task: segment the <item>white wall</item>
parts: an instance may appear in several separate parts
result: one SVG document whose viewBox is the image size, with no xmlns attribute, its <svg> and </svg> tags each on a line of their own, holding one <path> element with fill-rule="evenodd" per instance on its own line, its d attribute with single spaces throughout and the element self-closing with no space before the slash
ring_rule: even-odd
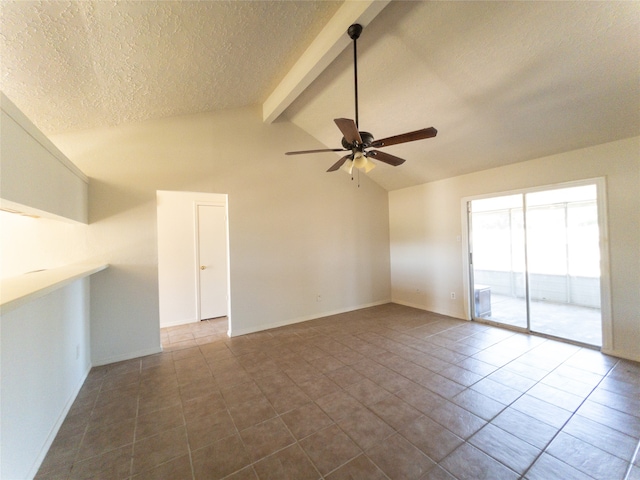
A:
<svg viewBox="0 0 640 480">
<path fill-rule="evenodd" d="M 0 477 L 4 479 L 20 479 L 33 478 L 86 377 L 90 368 L 89 333 L 89 279 L 85 278 L 74 282 L 43 297 L 3 314 L 1 318 L 1 385 L 2 399 L 0 418 L 2 428 L 0 464 Z"/>
<path fill-rule="evenodd" d="M 469 318 L 464 303 L 465 290 L 463 260 L 466 250 L 458 238 L 463 238 L 461 200 L 465 197 L 606 176 L 607 188 L 607 204 L 610 262 L 613 342 L 611 354 L 640 361 L 640 312 L 637 307 L 637 300 L 640 289 L 640 136 L 628 139 L 498 168 L 390 192 L 389 197 L 391 244 L 391 256 L 392 298 L 394 302 L 402 303 L 460 318 Z M 450 292 L 457 292 L 457 300 L 450 300 Z"/>
<path fill-rule="evenodd" d="M 261 120 L 259 108 L 246 108 L 211 114 L 190 115 L 111 128 L 91 130 L 52 137 L 53 142 L 91 178 L 89 200 L 89 234 L 94 254 L 110 264 L 110 269 L 93 278 L 91 285 L 92 349 L 94 365 L 149 353 L 160 350 L 156 205 L 156 190 L 211 192 L 228 194 L 230 249 L 230 293 L 234 334 L 240 334 L 390 300 L 388 209 L 388 194 L 364 176 L 359 189 L 344 172 L 324 173 L 337 158 L 333 154 L 287 157 L 284 151 L 322 147 L 317 141 L 287 121 L 266 125 Z"/>
<path fill-rule="evenodd" d="M 0 477 L 8 479 L 32 478 L 35 474 L 90 369 L 89 279 L 81 279 L 14 309 L 0 309 Z M 17 277 L 32 270 L 49 269 L 88 259 L 88 225 L 79 222 L 87 221 L 87 179 L 2 95 L 1 161 L 2 181 L 0 193 L 3 207 L 31 214 L 44 215 L 46 218 L 34 218 L 0 211 L 0 279 Z"/>
<path fill-rule="evenodd" d="M 195 235 L 197 222 L 195 212 L 195 203 L 215 203 L 226 206 L 226 195 L 194 192 L 179 192 L 157 191 L 158 225 L 158 277 L 160 326 L 165 327 L 198 321 L 196 273 L 197 269 L 196 242 Z"/>
</svg>

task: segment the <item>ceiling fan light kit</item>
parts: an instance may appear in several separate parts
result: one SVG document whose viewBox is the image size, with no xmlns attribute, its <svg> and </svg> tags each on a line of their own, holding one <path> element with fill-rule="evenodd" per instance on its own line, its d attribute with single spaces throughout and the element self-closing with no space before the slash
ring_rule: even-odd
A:
<svg viewBox="0 0 640 480">
<path fill-rule="evenodd" d="M 355 120 L 343 118 L 333 119 L 343 136 L 341 143 L 343 148 L 331 149 L 322 149 L 286 152 L 285 155 L 291 155 L 326 152 L 350 152 L 341 158 L 326 171 L 330 172 L 342 169 L 352 175 L 354 168 L 368 173 L 377 165 L 370 159 L 374 159 L 392 166 L 401 165 L 405 160 L 387 153 L 376 150 L 366 150 L 370 148 L 378 148 L 435 137 L 437 133 L 436 129 L 431 127 L 377 140 L 369 132 L 359 131 L 358 96 L 357 57 L 357 40 L 362 32 L 363 28 L 360 24 L 352 24 L 346 32 L 353 41 L 354 61 Z"/>
</svg>

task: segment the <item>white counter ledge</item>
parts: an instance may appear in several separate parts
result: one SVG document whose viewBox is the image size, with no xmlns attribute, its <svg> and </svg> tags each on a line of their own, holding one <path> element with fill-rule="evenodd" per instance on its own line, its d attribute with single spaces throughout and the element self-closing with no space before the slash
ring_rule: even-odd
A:
<svg viewBox="0 0 640 480">
<path fill-rule="evenodd" d="M 108 268 L 109 264 L 83 262 L 55 268 L 36 271 L 1 280 L 0 285 L 0 313 L 5 313 L 33 300 L 65 286 L 78 279 L 86 277 Z"/>
</svg>

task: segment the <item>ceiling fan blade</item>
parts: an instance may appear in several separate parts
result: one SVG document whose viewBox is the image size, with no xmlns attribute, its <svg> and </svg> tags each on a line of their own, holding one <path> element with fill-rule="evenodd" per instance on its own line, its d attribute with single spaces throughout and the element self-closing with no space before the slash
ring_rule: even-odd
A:
<svg viewBox="0 0 640 480">
<path fill-rule="evenodd" d="M 437 129 L 430 127 L 419 130 L 398 135 L 374 141 L 370 146 L 377 148 L 403 143 L 435 137 L 437 133 Z"/>
<path fill-rule="evenodd" d="M 336 152 L 347 151 L 344 149 L 316 149 L 316 150 L 294 151 L 289 152 L 285 152 L 285 155 L 292 155 L 305 154 L 311 153 L 332 152 Z"/>
<path fill-rule="evenodd" d="M 356 143 L 362 144 L 362 139 L 359 132 L 354 120 L 343 118 L 337 118 L 339 119 L 334 119 L 334 121 L 342 133 L 346 141 L 350 144 Z"/>
<path fill-rule="evenodd" d="M 403 159 L 387 153 L 375 150 L 372 150 L 367 152 L 366 156 L 393 166 L 398 166 L 404 163 L 406 161 Z"/>
<path fill-rule="evenodd" d="M 346 155 L 339 160 L 328 169 L 327 172 L 330 172 L 338 170 L 351 156 L 352 155 Z"/>
</svg>

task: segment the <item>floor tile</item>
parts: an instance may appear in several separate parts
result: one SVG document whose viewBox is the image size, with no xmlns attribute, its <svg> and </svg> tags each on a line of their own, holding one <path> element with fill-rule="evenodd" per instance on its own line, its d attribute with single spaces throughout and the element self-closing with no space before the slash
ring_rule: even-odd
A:
<svg viewBox="0 0 640 480">
<path fill-rule="evenodd" d="M 465 443 L 458 448 L 441 463 L 441 466 L 459 480 L 493 480 L 498 479 L 503 480 L 518 479 L 519 475 L 471 445 Z"/>
<path fill-rule="evenodd" d="M 563 391 L 583 398 L 589 395 L 596 385 L 579 381 L 565 375 L 558 374 L 558 368 L 555 371 L 546 376 L 541 380 L 539 385 L 547 385 Z"/>
<path fill-rule="evenodd" d="M 592 401 L 627 414 L 636 416 L 640 416 L 640 396 L 634 398 L 622 395 L 601 388 L 597 388 L 589 395 L 588 400 Z"/>
<path fill-rule="evenodd" d="M 368 379 L 366 379 L 358 383 L 349 386 L 345 388 L 345 391 L 365 405 L 371 405 L 380 401 L 389 396 L 391 394 L 380 387 L 380 386 Z"/>
<path fill-rule="evenodd" d="M 309 480 L 315 480 L 321 478 L 320 474 L 309 460 L 299 445 L 295 444 L 277 452 L 261 460 L 253 466 L 260 480 L 280 480 L 284 479 Z"/>
<path fill-rule="evenodd" d="M 570 417 L 572 412 L 553 405 L 530 395 L 525 394 L 512 404 L 511 407 L 552 426 L 556 428 L 561 428 Z"/>
<path fill-rule="evenodd" d="M 506 405 L 496 401 L 472 389 L 468 389 L 453 397 L 452 401 L 462 407 L 479 417 L 487 421 L 493 418 L 506 408 Z"/>
<path fill-rule="evenodd" d="M 585 474 L 556 458 L 544 452 L 525 475 L 525 480 L 549 480 L 553 479 L 564 480 L 593 480 L 593 477 Z"/>
<path fill-rule="evenodd" d="M 448 429 L 458 436 L 464 439 L 468 438 L 485 425 L 486 421 L 451 402 L 447 402 L 432 411 L 426 413 L 431 419 Z"/>
<path fill-rule="evenodd" d="M 558 429 L 525 414 L 512 408 L 508 408 L 491 421 L 492 424 L 530 444 L 539 449 L 544 449 L 558 432 Z"/>
<path fill-rule="evenodd" d="M 336 425 L 332 425 L 306 438 L 299 442 L 302 447 L 320 472 L 324 475 L 338 468 L 361 453 L 361 449 Z"/>
<path fill-rule="evenodd" d="M 259 400 L 246 402 L 229 408 L 229 412 L 238 430 L 242 430 L 256 424 L 276 416 L 277 414 L 269 401 L 262 396 Z"/>
<path fill-rule="evenodd" d="M 132 473 L 137 474 L 153 468 L 158 465 L 188 454 L 189 450 L 187 442 L 186 428 L 183 425 L 166 431 L 157 435 L 145 438 L 134 443 L 133 450 L 133 460 Z"/>
<path fill-rule="evenodd" d="M 79 460 L 99 455 L 126 445 L 133 443 L 133 438 L 135 426 L 135 419 L 131 419 L 123 422 L 115 423 L 102 427 L 98 427 L 87 431 L 82 441 L 77 458 Z"/>
<path fill-rule="evenodd" d="M 191 423 L 195 422 L 199 419 L 216 413 L 226 409 L 226 404 L 221 393 L 217 391 L 189 400 L 183 398 L 182 405 L 182 410 L 186 422 Z"/>
<path fill-rule="evenodd" d="M 361 410 L 350 416 L 344 418 L 338 422 L 338 425 L 363 451 L 393 434 L 395 430 L 376 415 L 370 411 L 366 410 Z"/>
<path fill-rule="evenodd" d="M 327 415 L 314 403 L 308 403 L 308 404 L 291 411 L 281 416 L 281 418 L 285 423 L 289 429 L 297 439 L 302 439 L 332 424 L 333 420 Z"/>
<path fill-rule="evenodd" d="M 520 397 L 524 393 L 521 391 L 499 382 L 495 381 L 488 377 L 487 377 L 472 385 L 470 388 L 481 393 L 486 396 L 505 405 L 509 405 Z"/>
<path fill-rule="evenodd" d="M 456 365 L 452 365 L 438 372 L 438 373 L 443 376 L 460 384 L 467 387 L 477 382 L 483 378 L 483 376 L 465 369 Z"/>
<path fill-rule="evenodd" d="M 438 463 L 464 442 L 464 440 L 426 416 L 422 416 L 399 431 L 400 434 L 415 446 L 432 459 Z"/>
<path fill-rule="evenodd" d="M 250 456 L 254 462 L 295 442 L 295 440 L 279 417 L 274 418 L 240 431 L 240 435 Z"/>
<path fill-rule="evenodd" d="M 299 386 L 295 386 L 285 387 L 276 392 L 266 394 L 266 396 L 276 412 L 282 414 L 309 403 L 311 399 Z"/>
<path fill-rule="evenodd" d="M 371 410 L 389 425 L 395 429 L 398 430 L 409 424 L 418 418 L 422 416 L 422 413 L 405 402 L 395 395 L 389 395 L 378 402 L 369 406 Z"/>
<path fill-rule="evenodd" d="M 420 480 L 457 480 L 452 476 L 448 472 L 438 465 L 437 465 L 431 469 L 420 478 Z"/>
<path fill-rule="evenodd" d="M 438 374 L 433 374 L 429 379 L 427 383 L 421 383 L 424 387 L 445 398 L 450 399 L 464 390 L 465 387 Z"/>
<path fill-rule="evenodd" d="M 597 479 L 605 480 L 609 480 L 617 478 L 623 478 L 627 467 L 627 462 L 575 437 L 562 433 L 560 433 L 546 449 L 547 453 L 583 472 Z"/>
<path fill-rule="evenodd" d="M 323 410 L 328 415 L 335 421 L 338 421 L 346 416 L 354 415 L 358 411 L 364 410 L 367 408 L 345 391 L 341 391 L 321 397 L 315 401 Z"/>
<path fill-rule="evenodd" d="M 573 412 L 578 409 L 584 400 L 584 396 L 579 396 L 553 387 L 543 383 L 538 383 L 526 392 L 527 394 L 568 411 Z"/>
<path fill-rule="evenodd" d="M 98 478 L 117 478 L 122 479 L 126 478 L 130 475 L 132 455 L 132 446 L 128 445 L 88 459 L 77 462 L 74 464 L 69 476 L 69 480 L 80 480 Z"/>
<path fill-rule="evenodd" d="M 407 403 L 423 413 L 430 412 L 447 401 L 444 398 L 420 385 L 412 384 L 397 391 L 396 395 Z"/>
<path fill-rule="evenodd" d="M 230 407 L 236 405 L 252 400 L 263 395 L 263 393 L 255 382 L 251 381 L 246 383 L 225 388 L 221 388 L 220 392 L 226 405 Z"/>
<path fill-rule="evenodd" d="M 328 376 L 323 375 L 318 378 L 301 383 L 298 385 L 303 392 L 311 399 L 316 399 L 322 396 L 339 391 L 341 387 L 329 378 Z"/>
<path fill-rule="evenodd" d="M 192 478 L 192 468 L 190 459 L 188 455 L 184 455 L 184 456 L 176 458 L 137 475 L 133 476 L 131 480 L 155 480 L 178 479 L 188 479 Z"/>
<path fill-rule="evenodd" d="M 588 418 L 596 422 L 601 423 L 635 438 L 640 438 L 640 417 L 635 416 L 624 413 L 617 410 L 601 404 L 588 400 L 577 410 L 577 414 Z"/>
<path fill-rule="evenodd" d="M 640 466 L 634 466 L 636 465 L 632 466 L 628 474 L 627 478 L 624 479 L 626 480 L 640 480 Z"/>
<path fill-rule="evenodd" d="M 138 416 L 137 419 L 135 434 L 135 440 L 138 441 L 141 439 L 161 433 L 166 430 L 176 427 L 181 426 L 185 424 L 182 407 L 179 405 L 170 407 L 149 414 Z"/>
<path fill-rule="evenodd" d="M 423 453 L 399 434 L 395 434 L 384 442 L 375 446 L 366 452 L 367 456 L 391 479 L 400 479 L 409 480 L 420 479 L 424 474 L 435 466 L 435 463 Z"/>
<path fill-rule="evenodd" d="M 495 426 L 490 423 L 469 439 L 469 443 L 473 445 L 511 469 L 522 475 L 536 459 L 541 452 L 539 449 Z"/>
<path fill-rule="evenodd" d="M 248 466 L 224 478 L 224 480 L 259 480 L 257 475 L 254 470 L 253 466 Z"/>
<path fill-rule="evenodd" d="M 331 379 L 338 385 L 343 388 L 359 382 L 367 378 L 349 366 L 345 366 L 335 370 L 327 373 L 326 375 Z"/>
<path fill-rule="evenodd" d="M 336 470 L 324 478 L 327 480 L 386 480 L 387 478 L 379 468 L 364 455 L 360 455 Z"/>
<path fill-rule="evenodd" d="M 576 479 L 624 475 L 640 435 L 640 364 L 603 355 L 596 351 L 398 305 L 388 304 L 229 339 L 226 335 L 227 320 L 209 321 L 161 330 L 164 353 L 91 369 L 36 477 L 51 480 L 75 478 L 199 479 L 256 480 L 260 478 L 335 479 L 340 478 L 446 480 L 491 476 L 508 479 L 523 473 L 529 480 Z M 637 458 L 627 480 L 640 480 L 640 462 Z"/>
<path fill-rule="evenodd" d="M 196 480 L 218 480 L 247 466 L 250 462 L 250 458 L 239 435 L 234 435 L 192 452 L 192 457 L 194 476 Z"/>
<path fill-rule="evenodd" d="M 200 448 L 222 439 L 237 434 L 237 429 L 227 409 L 206 416 L 200 417 L 186 425 L 189 444 L 192 450 Z"/>
<path fill-rule="evenodd" d="M 622 459 L 626 460 L 631 458 L 638 443 L 638 439 L 629 436 L 607 426 L 593 421 L 585 417 L 578 415 L 574 415 L 561 432 L 571 435 L 599 448 Z"/>
<path fill-rule="evenodd" d="M 518 374 L 512 371 L 508 370 L 508 364 L 507 366 L 496 371 L 487 376 L 488 379 L 523 393 L 525 392 L 537 383 L 536 381 Z"/>
<path fill-rule="evenodd" d="M 457 363 L 457 365 L 479 375 L 484 376 L 488 375 L 492 373 L 498 369 L 498 367 L 479 360 L 472 357 L 469 357 Z"/>
</svg>

